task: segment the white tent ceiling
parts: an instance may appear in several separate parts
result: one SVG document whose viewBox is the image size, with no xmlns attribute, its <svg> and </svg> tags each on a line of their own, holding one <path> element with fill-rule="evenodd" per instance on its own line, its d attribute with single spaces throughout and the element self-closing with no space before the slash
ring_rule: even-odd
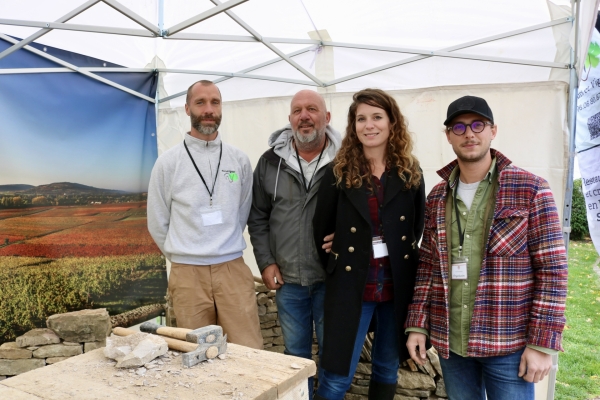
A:
<svg viewBox="0 0 600 400">
<path fill-rule="evenodd" d="M 170 107 L 184 104 L 180 93 L 198 79 L 221 80 L 220 87 L 226 100 L 291 95 L 301 88 L 327 86 L 329 91 L 350 92 L 369 86 L 391 89 L 409 89 L 434 86 L 555 80 L 568 81 L 569 47 L 568 42 L 571 29 L 571 6 L 568 0 L 455 0 L 451 1 L 425 0 L 419 2 L 389 0 L 230 0 L 222 3 L 218 0 L 49 0 L 0 0 L 0 32 L 23 39 L 44 32 L 35 42 L 87 55 L 132 69 L 150 68 L 160 70 L 164 85 L 158 101 L 171 100 Z M 588 11 L 597 9 L 598 0 L 581 0 L 581 9 L 589 13 L 581 18 L 584 37 L 595 19 Z M 315 60 L 323 48 L 330 53 L 328 67 L 319 71 Z M 309 36 L 315 29 L 323 32 Z"/>
</svg>

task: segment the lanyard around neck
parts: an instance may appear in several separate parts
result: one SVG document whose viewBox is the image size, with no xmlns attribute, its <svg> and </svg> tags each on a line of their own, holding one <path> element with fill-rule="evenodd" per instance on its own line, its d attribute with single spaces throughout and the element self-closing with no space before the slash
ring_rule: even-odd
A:
<svg viewBox="0 0 600 400">
<path fill-rule="evenodd" d="M 463 256 L 462 255 L 462 249 L 464 241 L 464 237 L 465 231 L 462 231 L 461 228 L 460 220 L 460 216 L 457 204 L 457 195 L 460 179 L 458 176 L 454 193 L 453 200 L 457 221 L 458 230 L 459 236 L 459 257 Z"/>
<path fill-rule="evenodd" d="M 307 187 L 306 183 L 306 179 L 305 176 L 303 172 L 302 166 L 299 154 L 297 148 L 295 144 L 294 147 L 296 152 L 298 164 L 300 169 L 302 179 L 304 186 L 306 189 L 307 193 L 309 192 L 312 184 L 312 181 L 316 172 L 323 153 L 326 147 L 327 143 L 327 138 L 325 138 L 325 141 L 322 149 L 317 160 L 317 162 L 310 179 L 310 180 Z"/>
<path fill-rule="evenodd" d="M 220 150 L 219 159 L 212 188 L 213 189 L 209 189 L 207 184 L 204 178 L 198 168 L 189 150 L 184 139 L 184 146 L 190 159 L 192 162 L 196 170 L 208 192 L 210 197 L 210 205 L 212 208 L 212 201 L 216 183 L 219 174 L 218 173 L 222 156 L 222 141 L 220 144 Z"/>
</svg>

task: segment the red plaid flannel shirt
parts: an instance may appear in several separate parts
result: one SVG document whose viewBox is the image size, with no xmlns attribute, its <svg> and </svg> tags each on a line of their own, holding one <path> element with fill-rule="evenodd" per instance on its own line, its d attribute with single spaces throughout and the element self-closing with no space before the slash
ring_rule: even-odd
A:
<svg viewBox="0 0 600 400">
<path fill-rule="evenodd" d="M 562 351 L 562 333 L 565 322 L 564 314 L 567 289 L 567 258 L 559 218 L 550 188 L 544 179 L 512 165 L 510 160 L 499 152 L 492 149 L 492 157 L 496 157 L 499 174 L 499 185 L 493 219 L 479 278 L 469 336 L 467 352 L 468 357 L 484 357 L 510 354 L 529 344 Z M 457 164 L 456 160 L 437 172 L 444 180 L 436 185 L 427 197 L 424 234 L 420 251 L 420 260 L 412 304 L 410 305 L 405 327 L 416 327 L 428 330 L 432 344 L 445 359 L 449 356 L 449 257 L 446 236 L 446 199 L 450 193 L 448 179 Z"/>
</svg>

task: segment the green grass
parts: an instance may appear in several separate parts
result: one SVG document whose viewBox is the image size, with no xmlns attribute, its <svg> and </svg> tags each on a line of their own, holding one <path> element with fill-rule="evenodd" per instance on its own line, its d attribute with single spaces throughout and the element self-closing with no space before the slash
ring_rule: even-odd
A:
<svg viewBox="0 0 600 400">
<path fill-rule="evenodd" d="M 599 256 L 591 242 L 587 241 L 572 241 L 569 248 L 569 266 L 568 293 L 566 309 L 567 324 L 565 328 L 563 339 L 563 346 L 566 352 L 559 354 L 559 368 L 557 374 L 555 398 L 559 400 L 588 400 L 600 396 L 600 279 L 593 268 Z"/>
</svg>

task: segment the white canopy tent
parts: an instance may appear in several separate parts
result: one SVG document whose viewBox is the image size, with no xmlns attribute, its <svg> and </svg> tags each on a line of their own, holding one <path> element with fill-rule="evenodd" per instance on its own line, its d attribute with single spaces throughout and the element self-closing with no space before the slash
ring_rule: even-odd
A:
<svg viewBox="0 0 600 400">
<path fill-rule="evenodd" d="M 247 152 L 254 164 L 265 149 L 268 135 L 286 123 L 290 97 L 300 89 L 311 88 L 324 94 L 332 113 L 332 125 L 342 132 L 352 93 L 369 86 L 392 91 L 408 119 L 416 142 L 416 152 L 424 168 L 427 190 L 439 180 L 434 172 L 454 157 L 441 132 L 447 104 L 465 94 L 485 96 L 495 114 L 500 133 L 493 145 L 519 165 L 548 179 L 562 214 L 565 232 L 569 231 L 574 146 L 573 141 L 577 82 L 600 0 L 453 0 L 424 0 L 419 2 L 395 0 L 133 0 L 0 0 L 0 38 L 15 45 L 0 53 L 0 61 L 22 47 L 54 61 L 57 68 L 0 69 L 0 74 L 53 73 L 80 73 L 157 104 L 159 153 L 179 141 L 190 124 L 182 109 L 187 87 L 201 78 L 216 81 L 224 98 L 223 138 Z M 148 98 L 95 73 L 156 71 L 160 77 L 157 98 Z M 26 45 L 33 42 L 91 56 L 122 67 L 81 68 Z M 547 396 L 553 398 L 553 376 Z M 252 263 L 250 250 L 245 259 Z"/>
</svg>

